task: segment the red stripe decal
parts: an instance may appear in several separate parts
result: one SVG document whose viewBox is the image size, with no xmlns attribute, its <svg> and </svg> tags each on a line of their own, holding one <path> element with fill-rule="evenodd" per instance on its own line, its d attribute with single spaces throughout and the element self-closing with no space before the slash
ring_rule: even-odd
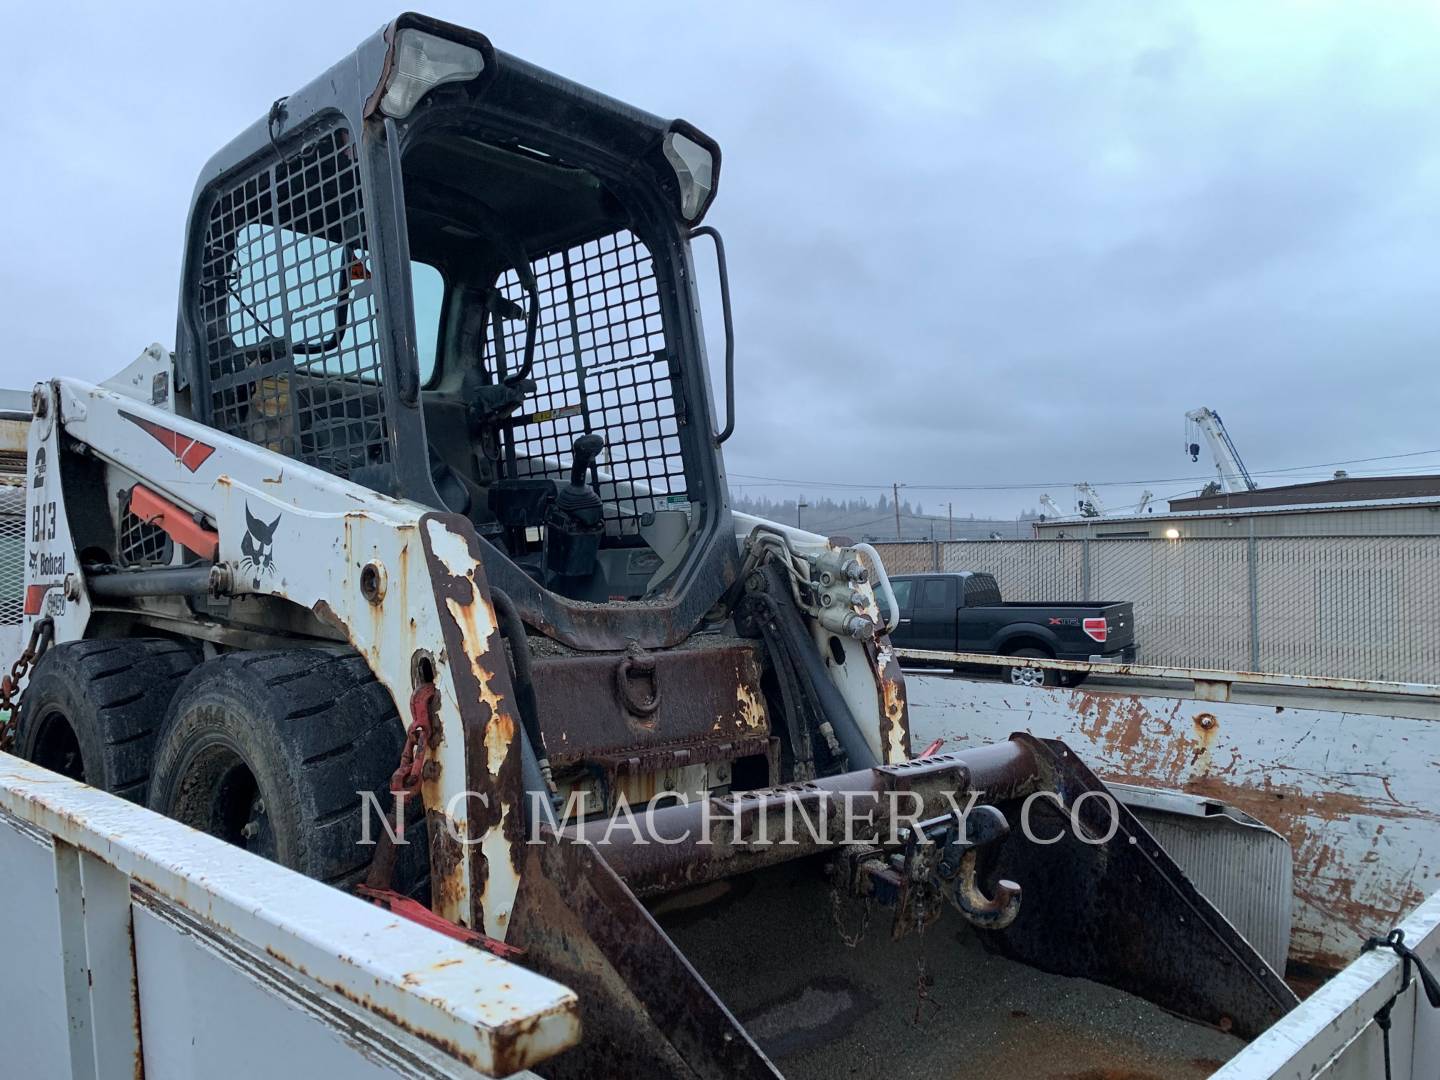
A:
<svg viewBox="0 0 1440 1080">
<path fill-rule="evenodd" d="M 177 460 L 193 473 L 214 453 L 214 447 L 132 414 L 120 410 L 119 415 L 140 427 L 172 452 Z"/>
<path fill-rule="evenodd" d="M 38 615 L 41 610 L 45 594 L 50 588 L 58 587 L 53 583 L 48 584 L 33 584 L 27 586 L 25 593 L 23 615 Z"/>
</svg>

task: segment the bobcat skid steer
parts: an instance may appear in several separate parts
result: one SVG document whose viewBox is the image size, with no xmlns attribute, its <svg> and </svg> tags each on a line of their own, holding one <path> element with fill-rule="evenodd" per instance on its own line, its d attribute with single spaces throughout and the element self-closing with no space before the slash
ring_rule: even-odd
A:
<svg viewBox="0 0 1440 1080">
<path fill-rule="evenodd" d="M 924 938 L 929 971 L 978 965 L 974 950 L 1059 976 L 1080 976 L 1241 1038 L 1262 1030 L 1296 1001 L 1290 990 L 1065 746 L 1024 736 L 961 754 L 916 755 L 910 745 L 904 685 L 877 602 L 889 586 L 875 551 L 731 513 L 720 449 L 734 425 L 733 354 L 721 238 L 702 222 L 716 194 L 721 150 L 693 124 L 660 119 L 495 50 L 481 34 L 407 13 L 307 86 L 281 99 L 203 168 L 189 213 L 174 354 L 154 345 L 107 383 L 48 376 L 6 423 L 27 425 L 24 604 L 6 694 L 23 693 L 11 737 L 15 752 L 507 956 L 574 989 L 583 1031 L 542 1070 L 551 1076 L 776 1076 L 777 1066 L 696 969 L 733 987 L 755 961 L 756 930 L 806 925 L 809 934 L 777 943 L 785 964 L 822 972 L 871 912 L 887 912 L 870 937 Z M 718 258 L 726 335 L 723 430 L 708 382 L 692 243 Z M 878 960 L 894 976 L 864 1023 L 914 1011 L 916 964 Z M 697 918 L 713 930 L 691 961 L 674 943 Z M 866 1072 L 897 1047 L 860 1031 Z M 538 1055 L 522 1024 L 512 1034 L 516 1068 Z"/>
</svg>

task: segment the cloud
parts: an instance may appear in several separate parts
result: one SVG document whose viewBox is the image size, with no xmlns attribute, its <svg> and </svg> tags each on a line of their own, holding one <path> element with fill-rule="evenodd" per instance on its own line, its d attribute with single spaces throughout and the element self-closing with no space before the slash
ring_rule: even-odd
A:
<svg viewBox="0 0 1440 1080">
<path fill-rule="evenodd" d="M 713 222 L 726 232 L 738 324 L 739 427 L 726 452 L 731 472 L 868 484 L 1050 483 L 1063 504 L 1071 481 L 1174 480 L 1157 493 L 1199 486 L 1211 470 L 1180 456 L 1182 413 L 1203 403 L 1222 411 L 1252 470 L 1438 447 L 1423 386 L 1440 347 L 1434 305 L 1440 141 L 1427 114 L 1440 86 L 1437 16 L 1423 5 L 1189 3 L 1156 7 L 1115 2 L 875 9 L 803 3 L 686 11 L 656 2 L 485 11 L 480 26 L 502 48 L 655 112 L 689 118 L 721 141 L 725 163 Z M 153 340 L 172 342 L 184 217 L 199 165 L 278 97 L 316 75 L 394 13 L 370 2 L 316 6 L 257 2 L 235 20 L 201 8 L 148 6 L 146 17 L 98 3 L 64 17 L 63 47 L 16 51 L 1 131 L 13 165 L 1 176 L 0 323 L 7 345 L 0 383 L 23 386 L 54 372 L 102 379 Z M 1004 514 L 1035 505 L 1035 490 L 954 495 L 966 513 Z M 54 13 L 31 7 L 12 28 L 17 40 L 57 41 Z M 473 5 L 438 3 L 433 13 L 465 23 L 478 17 Z M 1140 484 L 1101 491 L 1115 505 L 1135 501 Z"/>
</svg>

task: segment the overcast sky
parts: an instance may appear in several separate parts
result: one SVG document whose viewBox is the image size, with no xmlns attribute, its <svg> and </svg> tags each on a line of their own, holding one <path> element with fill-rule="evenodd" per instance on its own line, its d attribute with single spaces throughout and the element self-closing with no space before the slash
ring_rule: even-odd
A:
<svg viewBox="0 0 1440 1080">
<path fill-rule="evenodd" d="M 1350 472 L 1440 469 L 1435 363 L 1440 346 L 1435 259 L 1440 226 L 1440 10 L 1435 4 L 1331 3 L 724 4 L 693 8 L 670 2 L 496 5 L 434 1 L 427 12 L 483 31 L 500 47 L 654 112 L 689 119 L 721 142 L 725 167 L 711 222 L 727 236 L 738 333 L 739 427 L 726 452 L 733 485 L 758 496 L 873 494 L 897 480 L 931 510 L 1013 515 L 1048 492 L 1066 506 L 1071 483 L 1141 481 L 1162 497 L 1201 485 L 1211 468 L 1182 456 L 1183 412 L 1203 404 L 1221 411 L 1252 472 L 1430 450 L 1432 454 L 1349 465 Z M 51 373 L 103 379 L 154 340 L 173 345 L 182 228 L 196 172 L 214 150 L 381 25 L 396 9 L 363 0 L 331 4 L 255 1 L 239 6 L 142 4 L 29 5 L 9 11 L 0 203 L 0 385 L 25 387 Z M 1100 488 L 1112 508 L 1136 501 L 1139 485 Z"/>
</svg>

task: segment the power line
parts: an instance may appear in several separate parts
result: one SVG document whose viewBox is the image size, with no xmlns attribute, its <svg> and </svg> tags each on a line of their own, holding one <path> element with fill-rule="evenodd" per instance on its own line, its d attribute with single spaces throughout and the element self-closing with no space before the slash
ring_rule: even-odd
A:
<svg viewBox="0 0 1440 1080">
<path fill-rule="evenodd" d="M 805 480 L 731 472 L 729 476 L 746 481 L 744 486 L 800 486 L 849 491 L 871 490 L 886 491 L 893 489 L 893 483 L 877 483 Z M 1054 481 L 1042 482 L 971 484 L 939 484 L 905 483 L 909 491 L 1007 491 L 1030 490 L 1073 486 L 1075 481 Z M 1440 448 L 1404 453 L 1293 466 L 1252 472 L 1256 476 L 1277 476 L 1340 466 L 1440 454 Z M 1092 481 L 1094 487 L 1111 487 L 1196 481 L 1195 476 Z M 1358 475 L 1392 475 L 1404 470 L 1371 470 Z"/>
</svg>

